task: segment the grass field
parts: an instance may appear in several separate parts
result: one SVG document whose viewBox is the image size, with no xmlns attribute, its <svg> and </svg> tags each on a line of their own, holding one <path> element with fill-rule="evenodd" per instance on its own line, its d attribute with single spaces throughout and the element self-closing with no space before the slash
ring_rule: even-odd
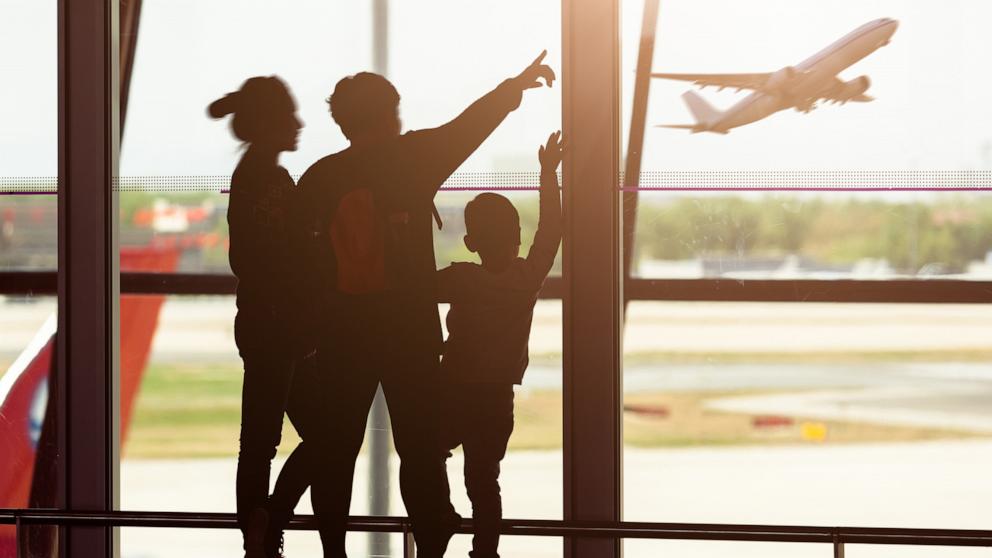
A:
<svg viewBox="0 0 992 558">
<path fill-rule="evenodd" d="M 773 393 L 766 391 L 732 391 L 642 393 L 626 397 L 624 435 L 626 444 L 641 447 L 677 447 L 711 445 L 768 444 L 799 444 L 908 441 L 969 437 L 966 433 L 944 429 L 903 427 L 836 421 L 820 421 L 794 417 L 781 424 L 758 427 L 751 415 L 713 411 L 705 408 L 706 400 L 730 396 Z M 135 409 L 135 413 L 124 449 L 125 458 L 201 457 L 234 456 L 237 451 L 240 410 L 241 371 L 230 365 L 153 365 L 147 370 Z M 562 400 L 560 391 L 522 390 L 516 396 L 516 425 L 510 444 L 511 450 L 559 448 L 562 440 Z M 280 451 L 288 452 L 299 440 L 287 422 Z"/>
</svg>

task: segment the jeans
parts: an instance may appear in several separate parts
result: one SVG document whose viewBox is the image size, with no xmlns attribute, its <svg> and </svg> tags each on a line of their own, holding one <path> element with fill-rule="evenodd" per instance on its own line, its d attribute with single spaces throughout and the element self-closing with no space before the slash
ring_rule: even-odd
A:
<svg viewBox="0 0 992 558">
<path fill-rule="evenodd" d="M 319 396 L 324 403 L 307 444 L 313 466 L 312 500 L 319 527 L 325 557 L 342 558 L 346 556 L 344 541 L 351 498 L 355 461 L 364 439 L 368 414 L 378 387 L 381 383 L 392 425 L 394 444 L 400 459 L 400 492 L 411 521 L 419 557 L 441 558 L 460 518 L 451 505 L 439 429 L 438 358 L 425 352 L 422 358 L 416 358 L 415 351 L 388 350 L 399 341 L 382 337 L 390 328 L 378 326 L 385 320 L 384 316 L 366 315 L 349 322 L 349 326 L 317 345 Z"/>
<path fill-rule="evenodd" d="M 297 432 L 303 440 L 293 451 L 281 469 L 268 504 L 270 519 L 267 546 L 273 550 L 278 547 L 280 537 L 296 506 L 311 483 L 312 473 L 311 459 L 306 441 L 309 437 L 310 426 L 320 419 L 319 412 L 321 402 L 318 396 L 319 386 L 316 375 L 316 356 L 305 359 L 299 363 L 293 377 L 286 410 L 286 414 Z"/>
<path fill-rule="evenodd" d="M 244 533 L 253 510 L 265 506 L 268 494 L 271 463 L 280 442 L 284 415 L 294 371 L 295 363 L 286 341 L 264 311 L 239 309 L 235 322 L 235 339 L 244 364 L 240 442 L 236 481 L 237 517 Z"/>
<path fill-rule="evenodd" d="M 505 455 L 508 442 L 514 426 L 513 405 L 514 394 L 512 384 L 463 384 L 446 385 L 442 417 L 443 439 L 447 448 L 454 449 L 461 444 L 464 455 L 464 482 L 471 502 L 474 532 L 472 550 L 469 555 L 473 558 L 498 558 L 499 529 L 502 518 L 501 490 L 499 485 L 500 463 Z"/>
</svg>

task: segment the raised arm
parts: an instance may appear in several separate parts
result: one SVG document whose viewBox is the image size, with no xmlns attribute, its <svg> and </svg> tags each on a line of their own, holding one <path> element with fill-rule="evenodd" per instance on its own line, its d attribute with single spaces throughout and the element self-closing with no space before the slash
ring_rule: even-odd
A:
<svg viewBox="0 0 992 558">
<path fill-rule="evenodd" d="M 481 144 L 503 121 L 507 115 L 519 106 L 523 91 L 543 86 L 541 78 L 549 88 L 555 79 L 554 71 L 542 62 L 546 55 L 545 51 L 517 76 L 504 81 L 493 90 L 473 103 L 456 118 L 440 127 L 411 132 L 405 136 L 410 146 L 411 164 L 419 178 L 416 182 L 431 190 L 432 196 L 443 183 Z"/>
<path fill-rule="evenodd" d="M 529 273 L 536 282 L 542 282 L 550 271 L 557 253 L 562 233 L 562 226 L 560 192 L 556 171 L 562 160 L 562 152 L 561 131 L 550 134 L 546 145 L 540 147 L 538 153 L 541 166 L 540 184 L 539 221 L 533 242 L 526 259 Z"/>
</svg>

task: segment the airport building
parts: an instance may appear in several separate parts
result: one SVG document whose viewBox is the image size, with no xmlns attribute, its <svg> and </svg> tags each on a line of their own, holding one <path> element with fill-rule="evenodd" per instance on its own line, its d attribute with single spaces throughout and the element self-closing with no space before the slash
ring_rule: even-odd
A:
<svg viewBox="0 0 992 558">
<path fill-rule="evenodd" d="M 556 79 L 541 81 L 437 190 L 432 228 L 436 266 L 478 259 L 465 244 L 465 205 L 485 191 L 503 194 L 518 210 L 524 257 L 539 225 L 540 147 L 556 129 L 563 133 L 561 247 L 534 305 L 527 372 L 514 390 L 514 422 L 500 474 L 503 514 L 500 555 L 537 558 L 986 556 L 992 543 L 992 479 L 992 105 L 986 102 L 989 5 L 985 0 L 802 3 L 791 0 L 593 0 L 470 2 L 459 0 L 292 0 L 0 0 L 0 436 L 0 557 L 244 557 L 235 509 L 244 368 L 235 337 L 237 279 L 229 266 L 232 172 L 248 148 L 207 107 L 254 76 L 278 76 L 290 89 L 301 128 L 296 146 L 278 159 L 295 184 L 313 163 L 350 145 L 328 108 L 337 80 L 366 70 L 388 77 L 399 93 L 402 131 L 435 129 L 524 68 L 543 50 Z M 372 406 L 355 468 L 347 542 L 348 555 L 414 557 L 418 550 L 403 500 L 389 409 L 380 392 Z M 472 505 L 463 481 L 464 452 L 456 448 L 446 462 L 452 503 L 463 518 L 445 556 L 466 556 L 472 547 Z M 285 556 L 322 556 L 310 496 L 305 495 L 285 534 Z M 272 468 L 272 482 L 302 438 L 287 420 Z"/>
</svg>

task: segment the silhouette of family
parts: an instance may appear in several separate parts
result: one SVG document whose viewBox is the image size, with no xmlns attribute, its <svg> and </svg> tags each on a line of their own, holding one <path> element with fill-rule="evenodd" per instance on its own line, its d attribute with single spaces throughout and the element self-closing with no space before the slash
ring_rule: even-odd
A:
<svg viewBox="0 0 992 558">
<path fill-rule="evenodd" d="M 520 104 L 525 90 L 552 85 L 556 76 L 540 54 L 528 67 L 470 105 L 454 120 L 435 128 L 401 133 L 398 91 L 385 77 L 365 71 L 340 80 L 327 100 L 332 118 L 349 141 L 350 147 L 314 162 L 297 184 L 279 162 L 280 153 L 296 150 L 301 124 L 290 88 L 277 77 L 254 77 L 207 108 L 211 117 L 231 116 L 231 130 L 246 148 L 231 178 L 229 211 L 230 265 L 238 280 L 235 340 L 244 364 L 241 429 L 236 484 L 237 515 L 243 533 L 246 558 L 282 556 L 282 533 L 305 490 L 309 486 L 325 557 L 343 557 L 355 462 L 364 438 L 367 417 L 377 389 L 381 386 L 392 422 L 395 447 L 400 459 L 400 487 L 420 556 L 441 558 L 461 520 L 450 501 L 446 462 L 452 449 L 463 446 L 465 484 L 473 507 L 473 558 L 496 558 L 502 509 L 498 477 L 513 425 L 513 386 L 520 383 L 528 364 L 528 340 L 536 297 L 553 264 L 561 238 L 561 201 L 556 171 L 562 159 L 561 132 L 552 133 L 540 150 L 540 213 L 538 229 L 526 259 L 520 257 L 520 216 L 507 198 L 487 191 L 465 205 L 465 245 L 481 263 L 454 263 L 438 271 L 433 247 L 434 196 L 445 181 Z M 280 442 L 284 413 L 302 438 L 281 470 L 272 494 L 268 493 L 271 463 Z M 449 302 L 448 339 L 443 339 L 437 303 Z"/>
</svg>

